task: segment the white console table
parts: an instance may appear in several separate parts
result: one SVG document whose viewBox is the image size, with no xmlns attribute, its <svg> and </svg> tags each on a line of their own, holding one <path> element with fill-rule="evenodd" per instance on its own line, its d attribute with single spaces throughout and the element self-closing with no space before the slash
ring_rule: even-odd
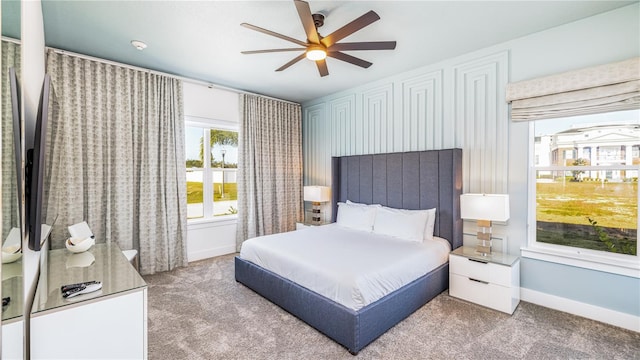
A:
<svg viewBox="0 0 640 360">
<path fill-rule="evenodd" d="M 116 245 L 97 244 L 85 253 L 73 254 L 65 249 L 53 250 L 48 252 L 47 264 L 42 268 L 32 310 L 30 324 L 30 343 L 31 359 L 49 359 L 53 358 L 76 359 L 147 359 L 147 287 L 145 282 Z M 80 295 L 69 299 L 63 298 L 60 289 L 62 285 L 83 282 L 92 280 L 102 281 L 102 289 L 92 293 Z M 76 266 L 85 261 L 87 256 L 93 256 L 95 260 L 91 265 L 83 267 Z"/>
</svg>

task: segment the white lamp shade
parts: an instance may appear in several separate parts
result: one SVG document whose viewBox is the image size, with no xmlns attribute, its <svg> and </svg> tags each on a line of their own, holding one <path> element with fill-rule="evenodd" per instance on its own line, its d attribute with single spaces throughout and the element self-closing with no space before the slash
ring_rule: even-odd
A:
<svg viewBox="0 0 640 360">
<path fill-rule="evenodd" d="M 327 202 L 331 200 L 331 188 L 326 186 L 304 186 L 303 190 L 304 192 L 304 201 L 319 202 Z"/>
<path fill-rule="evenodd" d="M 461 218 L 464 219 L 484 220 L 497 221 L 506 221 L 510 218 L 509 209 L 509 198 L 508 194 L 470 194 L 462 194 L 460 198 Z"/>
</svg>

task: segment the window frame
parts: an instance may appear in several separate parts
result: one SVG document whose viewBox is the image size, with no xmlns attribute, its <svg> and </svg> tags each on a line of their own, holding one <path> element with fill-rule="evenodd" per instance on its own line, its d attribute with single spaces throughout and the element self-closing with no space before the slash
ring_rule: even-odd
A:
<svg viewBox="0 0 640 360">
<path fill-rule="evenodd" d="M 204 184 L 212 184 L 213 182 L 210 160 L 211 153 L 210 142 L 210 132 L 206 131 L 203 133 L 205 148 L 203 152 L 204 159 L 203 159 L 203 217 L 199 218 L 187 218 L 187 224 L 197 224 L 213 222 L 237 221 L 237 214 L 214 216 L 213 211 L 213 205 L 214 201 L 206 202 L 204 199 L 213 199 L 213 190 L 212 186 L 205 186 Z M 184 116 L 185 127 L 197 127 L 220 130 L 234 131 L 239 133 L 239 123 L 232 121 L 189 116 Z"/>
<path fill-rule="evenodd" d="M 538 242 L 536 236 L 536 171 L 558 168 L 567 169 L 567 166 L 536 166 L 535 159 L 535 121 L 549 121 L 549 119 L 529 121 L 528 152 L 528 212 L 527 247 L 520 249 L 523 257 L 600 271 L 638 278 L 640 278 L 640 257 L 638 252 L 635 256 L 560 245 Z M 638 170 L 637 166 L 620 165 L 614 168 L 631 168 Z M 638 191 L 638 202 L 640 205 L 640 191 Z M 640 218 L 636 227 L 640 230 Z"/>
</svg>

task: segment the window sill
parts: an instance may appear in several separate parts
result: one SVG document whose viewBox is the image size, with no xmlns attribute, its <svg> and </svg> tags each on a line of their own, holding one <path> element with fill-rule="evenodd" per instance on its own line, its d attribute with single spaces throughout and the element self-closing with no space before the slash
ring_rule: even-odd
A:
<svg viewBox="0 0 640 360">
<path fill-rule="evenodd" d="M 527 258 L 551 262 L 566 265 L 631 277 L 636 278 L 640 278 L 640 260 L 636 255 L 635 259 L 628 259 L 619 254 L 601 255 L 579 249 L 561 249 L 544 246 L 530 246 L 525 248 L 521 248 L 521 254 L 523 258 Z"/>
<path fill-rule="evenodd" d="M 238 215 L 226 215 L 224 216 L 218 216 L 211 218 L 203 218 L 187 219 L 187 227 L 195 226 L 199 227 L 208 226 L 217 226 L 228 225 L 237 223 Z"/>
</svg>

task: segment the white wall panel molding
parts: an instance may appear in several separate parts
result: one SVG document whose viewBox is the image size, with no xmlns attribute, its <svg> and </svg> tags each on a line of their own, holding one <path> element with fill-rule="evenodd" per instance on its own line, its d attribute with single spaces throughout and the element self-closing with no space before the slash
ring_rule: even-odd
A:
<svg viewBox="0 0 640 360">
<path fill-rule="evenodd" d="M 401 118 L 403 147 L 402 151 L 413 151 L 435 149 L 441 149 L 443 143 L 442 138 L 444 125 L 443 120 L 443 70 L 439 70 L 402 81 L 402 111 Z"/>
<path fill-rule="evenodd" d="M 387 84 L 364 91 L 361 96 L 361 103 L 363 126 L 362 125 L 363 139 L 363 147 L 361 153 L 364 154 L 392 152 L 394 144 L 394 108 L 393 104 L 394 88 L 393 84 Z"/>
<path fill-rule="evenodd" d="M 331 121 L 331 155 L 336 156 L 353 155 L 357 154 L 358 136 L 363 134 L 358 134 L 357 123 L 355 113 L 356 108 L 355 99 L 355 94 L 351 94 L 346 96 L 329 101 L 329 114 Z"/>
<path fill-rule="evenodd" d="M 326 116 L 326 106 L 324 102 L 304 109 L 303 120 L 303 158 L 304 178 L 303 180 L 305 185 L 329 185 L 331 176 L 330 171 L 331 156 L 330 123 Z"/>
<path fill-rule="evenodd" d="M 508 116 L 508 107 L 504 100 L 505 88 L 508 81 L 508 50 L 496 53 L 484 51 L 408 72 L 307 103 L 304 107 L 303 126 L 304 178 L 305 184 L 330 184 L 330 157 L 371 153 L 398 152 L 459 147 L 463 148 L 464 191 L 507 192 Z"/>
<path fill-rule="evenodd" d="M 508 193 L 508 108 L 505 100 L 505 88 L 508 81 L 508 50 L 502 52 L 476 59 L 454 66 L 453 71 L 455 88 L 454 103 L 455 120 L 457 133 L 457 146 L 463 147 L 463 172 L 464 176 L 463 191 L 468 192 L 497 193 Z"/>
</svg>

